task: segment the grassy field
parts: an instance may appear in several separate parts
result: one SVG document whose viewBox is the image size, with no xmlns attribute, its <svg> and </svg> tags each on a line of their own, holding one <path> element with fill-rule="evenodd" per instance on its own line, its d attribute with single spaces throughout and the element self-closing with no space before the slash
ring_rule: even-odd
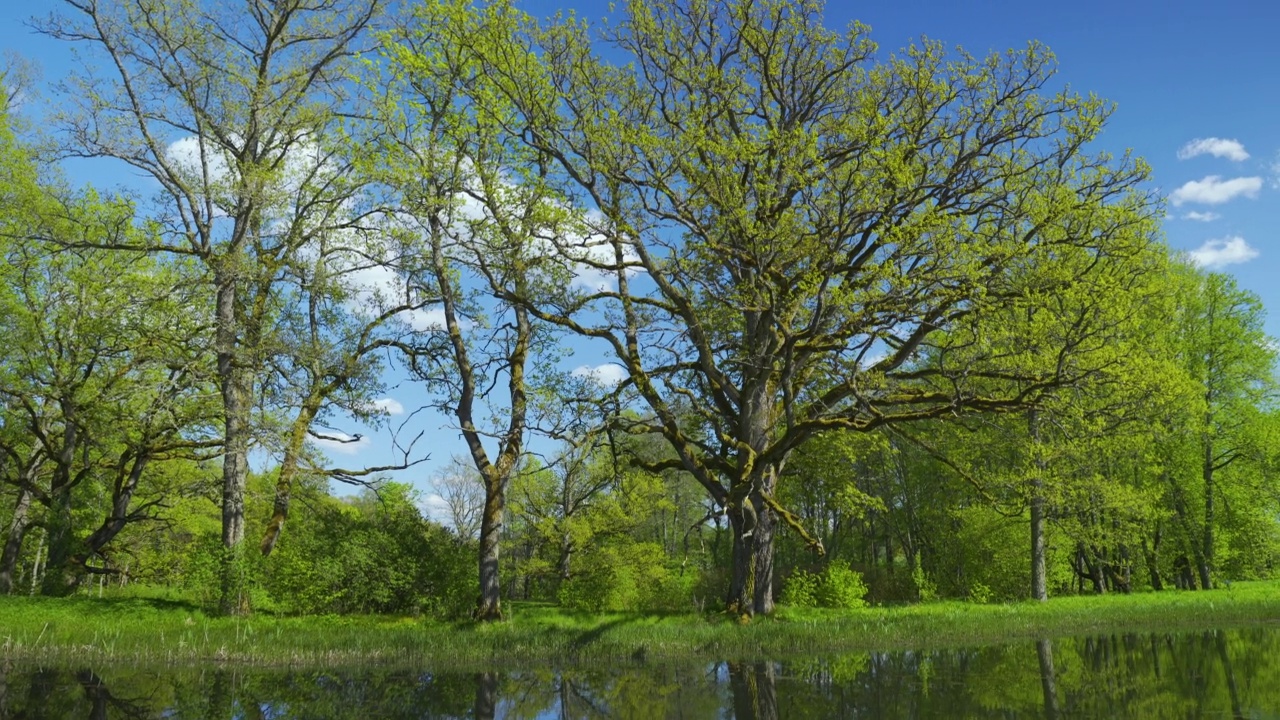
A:
<svg viewBox="0 0 1280 720">
<path fill-rule="evenodd" d="M 743 626 L 724 616 L 617 614 L 581 615 L 548 606 L 516 605 L 508 622 L 486 625 L 379 616 L 213 618 L 188 603 L 154 598 L 44 598 L 0 597 L 0 657 L 19 662 L 103 661 L 142 664 L 195 664 L 213 662 L 249 665 L 340 666 L 374 663 L 458 668 L 515 666 L 541 662 L 572 664 L 603 661 L 746 660 L 844 652 L 998 644 L 1037 638 L 1111 633 L 1192 631 L 1280 623 L 1280 581 L 1245 583 L 1209 592 L 1174 592 L 1060 598 L 1048 601 L 992 605 L 946 602 L 846 611 L 781 611 Z"/>
</svg>

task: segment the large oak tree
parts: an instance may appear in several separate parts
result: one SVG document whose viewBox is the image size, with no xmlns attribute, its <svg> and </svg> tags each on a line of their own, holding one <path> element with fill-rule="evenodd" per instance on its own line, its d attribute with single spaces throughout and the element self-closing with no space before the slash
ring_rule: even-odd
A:
<svg viewBox="0 0 1280 720">
<path fill-rule="evenodd" d="M 841 34 L 823 26 L 820 1 L 665 0 L 628 3 L 622 20 L 595 31 L 573 18 L 521 23 L 514 37 L 496 34 L 470 43 L 486 70 L 469 90 L 471 103 L 507 102 L 518 109 L 505 129 L 545 158 L 545 172 L 567 201 L 589 211 L 602 252 L 587 257 L 613 279 L 606 287 L 523 298 L 537 317 L 603 343 L 628 373 L 629 383 L 687 469 L 730 516 L 736 541 L 728 606 L 746 614 L 772 610 L 773 530 L 780 519 L 822 549 L 776 498 L 777 481 L 791 453 L 815 433 L 841 427 L 862 430 L 974 410 L 999 411 L 1023 407 L 1051 388 L 1072 381 L 1071 344 L 1038 355 L 1044 363 L 994 352 L 959 363 L 920 363 L 921 354 L 978 343 L 1009 307 L 1070 290 L 1114 263 L 1125 263 L 1151 241 L 1157 203 L 1138 188 L 1148 172 L 1141 162 L 1088 151 L 1112 109 L 1096 98 L 1052 90 L 1055 60 L 1041 45 L 978 59 L 927 41 L 885 58 L 858 24 Z M 701 427 L 691 428 L 672 408 L 691 403 Z M 488 9 L 494 17 L 511 17 L 510 8 Z M 1065 260 L 1070 272 L 1043 271 Z"/>
</svg>

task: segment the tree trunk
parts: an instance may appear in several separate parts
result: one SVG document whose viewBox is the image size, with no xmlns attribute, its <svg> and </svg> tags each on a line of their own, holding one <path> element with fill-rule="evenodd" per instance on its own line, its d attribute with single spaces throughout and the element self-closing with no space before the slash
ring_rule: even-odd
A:
<svg viewBox="0 0 1280 720">
<path fill-rule="evenodd" d="M 751 478 L 731 491 L 730 497 L 738 496 L 743 498 L 735 503 L 731 498 L 727 512 L 734 540 L 733 544 L 730 588 L 726 600 L 726 611 L 749 618 L 755 615 L 772 613 L 775 607 L 773 595 L 774 565 L 774 544 L 779 518 L 763 499 L 763 493 L 773 494 L 776 489 L 777 473 L 773 468 L 762 468 L 754 471 Z"/>
<path fill-rule="evenodd" d="M 1172 488 L 1175 514 L 1182 532 L 1180 539 L 1184 554 L 1178 558 L 1179 582 L 1179 589 L 1196 589 L 1191 563 L 1188 554 L 1195 558 L 1196 567 L 1204 567 L 1207 571 L 1207 565 L 1201 557 L 1203 548 L 1195 539 L 1195 534 L 1193 530 L 1193 522 L 1186 504 L 1183 487 L 1175 482 L 1171 475 L 1165 475 Z"/>
<path fill-rule="evenodd" d="M 81 436 L 78 423 L 78 409 L 73 401 L 64 398 L 60 403 L 63 420 L 61 445 L 56 452 L 49 452 L 55 468 L 49 485 L 48 502 L 45 525 L 47 550 L 46 568 L 41 584 L 41 594 L 48 596 L 66 596 L 75 590 L 77 579 L 76 574 L 71 572 L 68 565 L 74 550 L 74 536 L 72 512 L 72 490 L 83 477 L 87 467 L 78 475 L 73 471 L 77 452 L 81 446 Z"/>
<path fill-rule="evenodd" d="M 237 296 L 240 282 L 236 275 L 240 269 L 235 266 L 235 256 L 227 259 L 229 267 L 219 271 L 216 278 L 216 333 L 217 369 L 224 414 L 222 512 L 222 556 L 219 611 L 228 615 L 248 613 L 248 601 L 243 552 L 244 528 L 244 494 L 247 481 L 247 454 L 249 445 L 252 380 L 246 368 L 241 367 L 237 349 L 239 324 L 237 310 Z"/>
<path fill-rule="evenodd" d="M 0 554 L 0 594 L 11 594 L 14 586 L 14 575 L 24 539 L 29 526 L 28 516 L 31 500 L 31 494 L 26 487 L 19 487 L 17 500 L 7 534 L 3 550 Z"/>
<path fill-rule="evenodd" d="M 754 614 L 754 532 L 756 521 L 753 508 L 747 509 L 750 499 L 743 500 L 743 506 L 741 510 L 729 509 L 728 514 L 733 542 L 731 554 L 731 570 L 730 585 L 725 603 L 726 611 L 733 615 L 749 617 Z M 752 534 L 744 537 L 748 531 Z"/>
<path fill-rule="evenodd" d="M 566 581 L 570 579 L 571 575 L 571 560 L 573 552 L 573 544 L 571 536 L 567 531 L 561 534 L 561 546 L 560 555 L 558 563 L 558 573 L 561 581 Z"/>
<path fill-rule="evenodd" d="M 29 595 L 34 595 L 39 581 L 42 557 L 45 547 L 45 538 L 47 535 L 47 531 L 40 536 L 32 566 L 29 591 Z"/>
<path fill-rule="evenodd" d="M 298 462 L 304 450 L 309 431 L 322 403 L 322 397 L 313 392 L 304 403 L 293 423 L 288 441 L 279 470 L 272 515 L 260 546 L 261 553 L 265 556 L 270 555 L 278 541 L 288 514 L 293 484 L 298 474 Z"/>
<path fill-rule="evenodd" d="M 1162 539 L 1160 524 L 1157 522 L 1152 542 L 1149 547 L 1145 536 L 1142 540 L 1142 550 L 1149 574 L 1152 587 L 1156 592 L 1164 589 L 1159 567 L 1159 547 Z"/>
<path fill-rule="evenodd" d="M 486 478 L 486 498 L 482 518 L 478 554 L 479 562 L 480 595 L 475 618 L 484 621 L 502 619 L 500 584 L 500 533 L 502 527 L 505 497 L 504 488 L 495 486 L 493 479 Z"/>
<path fill-rule="evenodd" d="M 1039 420 L 1038 412 L 1033 408 L 1029 413 L 1030 432 L 1036 454 L 1031 485 L 1030 511 L 1031 551 L 1031 598 L 1042 602 L 1047 600 L 1046 537 L 1046 503 L 1044 495 L 1044 481 L 1045 463 L 1039 452 L 1040 443 Z"/>
<path fill-rule="evenodd" d="M 1047 591 L 1046 543 L 1045 530 L 1045 501 L 1040 492 L 1040 480 L 1033 481 L 1031 505 L 1031 598 L 1040 601 L 1048 600 Z"/>
<path fill-rule="evenodd" d="M 1105 594 L 1106 590 L 1105 580 L 1101 568 L 1101 561 L 1091 557 L 1090 550 L 1081 542 L 1077 549 L 1077 554 L 1081 576 L 1089 579 L 1093 586 L 1093 593 L 1098 594 Z"/>
<path fill-rule="evenodd" d="M 1195 590 L 1196 586 L 1195 577 L 1191 568 L 1191 563 L 1185 554 L 1176 557 L 1174 562 L 1176 583 L 1178 589 L 1185 590 Z"/>
<path fill-rule="evenodd" d="M 774 611 L 775 607 L 773 592 L 774 576 L 775 538 L 777 530 L 778 520 L 775 513 L 758 496 L 754 499 L 757 509 L 757 525 L 753 536 L 755 552 L 753 561 L 754 565 L 754 577 L 753 610 L 755 614 L 768 615 Z M 776 475 L 771 472 L 765 474 L 763 485 L 765 492 L 772 494 L 776 491 Z"/>
<path fill-rule="evenodd" d="M 131 519 L 129 509 L 141 477 L 149 463 L 150 457 L 146 451 L 140 451 L 133 459 L 126 476 L 124 469 L 128 459 L 127 455 L 122 457 L 118 471 L 118 479 L 113 490 L 112 505 L 109 515 L 93 533 L 86 539 L 81 550 L 73 559 L 76 564 L 84 566 L 93 555 L 99 553 L 121 532 Z"/>
<path fill-rule="evenodd" d="M 1214 473 L 1213 444 L 1207 437 L 1204 441 L 1203 473 L 1204 491 L 1204 521 L 1201 542 L 1201 548 L 1196 558 L 1201 587 L 1206 590 L 1212 588 L 1211 573 L 1214 551 L 1214 535 L 1213 530 L 1215 519 L 1214 494 Z"/>
<path fill-rule="evenodd" d="M 46 596 L 61 597 L 71 594 L 76 588 L 77 576 L 69 567 L 74 545 L 74 537 L 72 525 L 70 487 L 65 487 L 51 495 L 46 521 L 47 541 L 47 555 L 44 574 L 40 584 L 40 593 Z"/>
</svg>

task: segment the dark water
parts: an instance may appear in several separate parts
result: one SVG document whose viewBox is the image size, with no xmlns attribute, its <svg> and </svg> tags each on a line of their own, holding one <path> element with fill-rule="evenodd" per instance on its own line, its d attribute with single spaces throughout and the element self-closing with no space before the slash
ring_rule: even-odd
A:
<svg viewBox="0 0 1280 720">
<path fill-rule="evenodd" d="M 1076 718 L 1087 717 L 1186 718 L 1215 717 L 1280 718 L 1280 627 L 1177 635 L 1116 635 L 959 650 L 854 654 L 829 658 L 563 670 L 542 669 L 481 673 L 379 669 L 319 671 L 265 671 L 230 668 L 166 670 L 107 667 L 0 668 L 0 719 L 125 718 L 225 719 L 328 718 L 727 718 Z"/>
</svg>

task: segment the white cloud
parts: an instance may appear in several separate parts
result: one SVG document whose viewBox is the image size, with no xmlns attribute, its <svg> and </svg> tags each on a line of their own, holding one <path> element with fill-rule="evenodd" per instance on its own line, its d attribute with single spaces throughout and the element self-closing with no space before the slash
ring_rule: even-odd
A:
<svg viewBox="0 0 1280 720">
<path fill-rule="evenodd" d="M 568 263 L 573 275 L 571 286 L 591 292 L 607 292 L 616 290 L 618 285 L 616 249 L 603 234 L 594 234 L 587 237 L 572 235 L 558 237 L 554 242 L 555 248 L 542 250 L 542 254 L 558 253 Z M 638 267 L 639 257 L 631 247 L 623 246 L 623 262 L 628 279 L 635 276 L 642 270 Z M 587 214 L 591 222 L 601 222 L 598 212 L 593 211 Z"/>
<path fill-rule="evenodd" d="M 1180 206 L 1185 203 L 1222 204 L 1240 196 L 1255 198 L 1262 186 L 1262 177 L 1245 177 L 1223 180 L 1214 174 L 1199 181 L 1189 181 L 1176 190 L 1169 197 L 1174 206 Z"/>
<path fill-rule="evenodd" d="M 616 386 L 628 377 L 627 370 L 617 363 L 605 363 L 595 367 L 584 365 L 574 369 L 571 374 L 575 377 L 586 378 L 603 387 L 612 387 Z"/>
<path fill-rule="evenodd" d="M 873 366 L 888 356 L 888 352 L 871 352 L 858 364 L 860 369 L 864 370 Z"/>
<path fill-rule="evenodd" d="M 1204 154 L 1208 154 L 1217 157 L 1226 158 L 1237 162 L 1247 160 L 1250 156 L 1240 142 L 1234 139 L 1225 139 L 1214 137 L 1191 140 L 1177 152 L 1178 158 L 1184 160 Z"/>
<path fill-rule="evenodd" d="M 1228 265 L 1245 263 L 1259 256 L 1258 251 L 1247 243 L 1242 237 L 1236 236 L 1210 240 L 1187 254 L 1193 263 L 1200 267 L 1212 269 L 1222 268 Z"/>
<path fill-rule="evenodd" d="M 371 443 L 369 438 L 365 436 L 357 437 L 338 432 L 322 432 L 331 439 L 311 437 L 310 443 L 326 452 L 348 455 L 354 455 L 369 447 Z"/>
<path fill-rule="evenodd" d="M 426 518 L 438 523 L 448 526 L 451 525 L 451 514 L 447 501 L 438 493 L 433 492 L 422 497 L 417 504 L 420 511 Z"/>
<path fill-rule="evenodd" d="M 375 400 L 372 404 L 374 408 L 389 415 L 394 416 L 404 414 L 405 410 L 404 406 L 398 401 L 392 398 L 384 398 Z"/>
<path fill-rule="evenodd" d="M 1181 219 L 1203 222 L 1213 222 L 1221 217 L 1218 213 L 1210 212 L 1202 212 L 1192 211 L 1183 215 Z"/>
</svg>

